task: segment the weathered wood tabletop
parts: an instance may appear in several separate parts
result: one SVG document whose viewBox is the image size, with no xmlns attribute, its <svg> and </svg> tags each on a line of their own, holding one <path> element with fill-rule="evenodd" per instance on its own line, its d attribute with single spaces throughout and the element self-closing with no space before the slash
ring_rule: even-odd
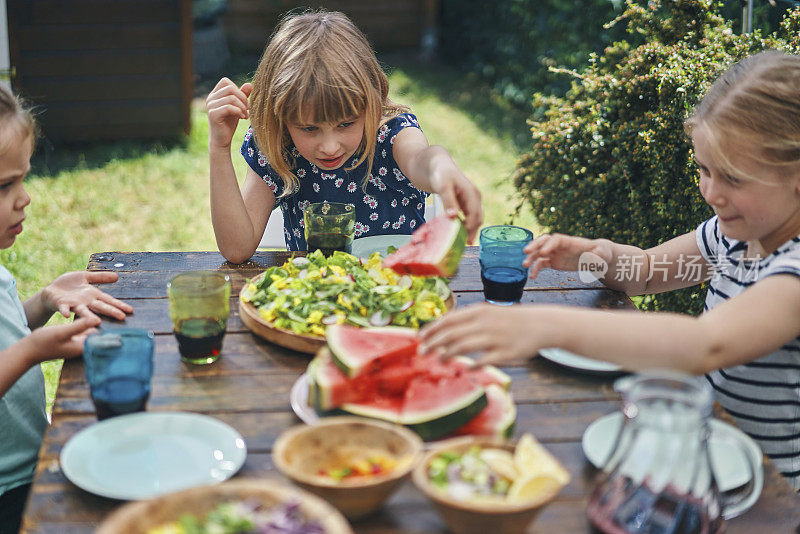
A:
<svg viewBox="0 0 800 534">
<path fill-rule="evenodd" d="M 133 306 L 134 312 L 124 324 L 152 330 L 156 337 L 155 368 L 148 411 L 188 411 L 208 414 L 233 426 L 245 437 L 249 455 L 237 477 L 280 477 L 273 468 L 269 454 L 274 441 L 284 429 L 299 422 L 289 408 L 289 390 L 304 371 L 310 356 L 275 346 L 252 335 L 240 321 L 236 299 L 245 280 L 288 258 L 287 252 L 257 252 L 251 261 L 241 265 L 228 264 L 217 252 L 116 253 L 93 254 L 88 269 L 118 271 L 120 280 L 102 288 Z M 590 422 L 618 408 L 618 396 L 613 389 L 613 377 L 582 374 L 538 358 L 510 362 L 504 369 L 513 378 L 512 391 L 518 407 L 517 434 L 532 432 L 563 462 L 572 475 L 572 481 L 538 517 L 528 531 L 539 533 L 578 533 L 591 531 L 584 513 L 596 471 L 583 456 L 579 439 Z M 23 533 L 88 533 L 123 502 L 95 496 L 69 483 L 59 467 L 59 453 L 67 440 L 96 421 L 80 358 L 64 363 L 53 412 L 53 423 L 46 433 L 32 490 L 23 521 Z M 181 363 L 168 312 L 166 283 L 175 273 L 197 269 L 216 269 L 229 273 L 232 283 L 231 314 L 220 360 L 206 367 Z M 792 532 L 800 522 L 800 499 L 769 462 L 765 464 L 765 487 L 755 507 L 728 523 L 728 533 Z M 527 285 L 522 302 L 554 303 L 599 308 L 634 308 L 628 297 L 595 284 L 582 284 L 575 274 L 547 270 Z M 409 482 L 376 514 L 353 524 L 356 533 L 444 532 L 445 527 L 427 501 Z M 469 247 L 451 284 L 459 307 L 483 301 L 476 247 Z"/>
</svg>

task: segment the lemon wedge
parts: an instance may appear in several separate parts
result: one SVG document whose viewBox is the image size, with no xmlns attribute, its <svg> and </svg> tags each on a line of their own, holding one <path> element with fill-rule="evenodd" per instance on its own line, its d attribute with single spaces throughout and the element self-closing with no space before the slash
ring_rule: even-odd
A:
<svg viewBox="0 0 800 534">
<path fill-rule="evenodd" d="M 514 464 L 519 473 L 521 474 L 520 479 L 529 479 L 539 475 L 546 475 L 551 478 L 556 480 L 562 486 L 566 485 L 570 480 L 570 476 L 568 472 L 552 454 L 548 451 L 530 434 L 526 433 L 520 439 L 515 449 L 513 457 Z M 517 480 L 514 485 L 521 481 Z"/>
<path fill-rule="evenodd" d="M 507 498 L 512 501 L 532 501 L 541 499 L 557 493 L 563 486 L 560 480 L 549 474 L 524 474 L 514 481 L 509 490 Z"/>
<path fill-rule="evenodd" d="M 509 451 L 492 448 L 488 448 L 480 451 L 479 458 L 487 464 L 492 471 L 505 478 L 511 481 L 516 480 L 519 475 L 518 471 L 515 465 L 513 456 Z"/>
</svg>

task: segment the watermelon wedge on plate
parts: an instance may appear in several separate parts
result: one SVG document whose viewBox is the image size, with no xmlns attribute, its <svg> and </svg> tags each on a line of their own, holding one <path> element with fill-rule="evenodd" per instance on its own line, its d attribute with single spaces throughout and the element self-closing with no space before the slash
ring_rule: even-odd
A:
<svg viewBox="0 0 800 534">
<path fill-rule="evenodd" d="M 457 430 L 454 435 L 485 435 L 505 438 L 509 438 L 513 434 L 517 413 L 516 407 L 510 393 L 500 385 L 492 384 L 485 387 L 488 404 L 478 415 Z"/>
<path fill-rule="evenodd" d="M 412 234 L 411 241 L 401 247 L 383 260 L 383 267 L 393 269 L 396 273 L 428 276 L 452 277 L 456 271 L 465 248 L 467 236 L 465 226 L 461 220 L 444 214 L 436 217 L 421 226 Z"/>
<path fill-rule="evenodd" d="M 334 362 L 348 378 L 355 377 L 369 369 L 378 365 L 386 366 L 409 360 L 416 354 L 419 343 L 416 330 L 408 328 L 391 326 L 374 328 L 362 328 L 340 324 L 329 325 L 326 331 L 326 339 Z"/>
</svg>

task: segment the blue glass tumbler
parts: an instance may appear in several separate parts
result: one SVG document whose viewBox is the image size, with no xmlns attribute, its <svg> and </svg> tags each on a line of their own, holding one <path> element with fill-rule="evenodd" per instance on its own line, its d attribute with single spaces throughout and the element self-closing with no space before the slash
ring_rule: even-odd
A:
<svg viewBox="0 0 800 534">
<path fill-rule="evenodd" d="M 500 305 L 510 305 L 520 301 L 528 274 L 528 269 L 522 265 L 525 255 L 523 249 L 533 238 L 533 233 L 522 227 L 507 225 L 496 225 L 483 228 L 480 233 L 480 249 L 479 256 L 484 295 L 487 302 Z"/>
<path fill-rule="evenodd" d="M 154 337 L 152 332 L 131 328 L 109 328 L 89 335 L 85 341 L 83 353 L 86 377 L 89 384 L 98 419 L 102 420 L 111 417 L 144 410 L 150 393 L 150 384 L 153 372 Z"/>
</svg>

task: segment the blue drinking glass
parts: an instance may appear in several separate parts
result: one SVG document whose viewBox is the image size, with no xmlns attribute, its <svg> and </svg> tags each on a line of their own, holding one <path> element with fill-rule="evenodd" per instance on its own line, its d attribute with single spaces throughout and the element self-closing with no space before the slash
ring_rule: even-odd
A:
<svg viewBox="0 0 800 534">
<path fill-rule="evenodd" d="M 153 369 L 154 336 L 152 332 L 133 328 L 109 328 L 89 335 L 85 342 L 83 352 L 86 376 L 99 420 L 123 414 L 144 411 L 150 392 L 150 385 Z"/>
<path fill-rule="evenodd" d="M 485 298 L 487 302 L 500 305 L 510 305 L 520 301 L 528 274 L 528 269 L 521 264 L 525 258 L 524 248 L 533 238 L 533 233 L 522 227 L 507 225 L 496 225 L 483 228 L 480 233 L 480 250 L 479 257 Z"/>
</svg>

